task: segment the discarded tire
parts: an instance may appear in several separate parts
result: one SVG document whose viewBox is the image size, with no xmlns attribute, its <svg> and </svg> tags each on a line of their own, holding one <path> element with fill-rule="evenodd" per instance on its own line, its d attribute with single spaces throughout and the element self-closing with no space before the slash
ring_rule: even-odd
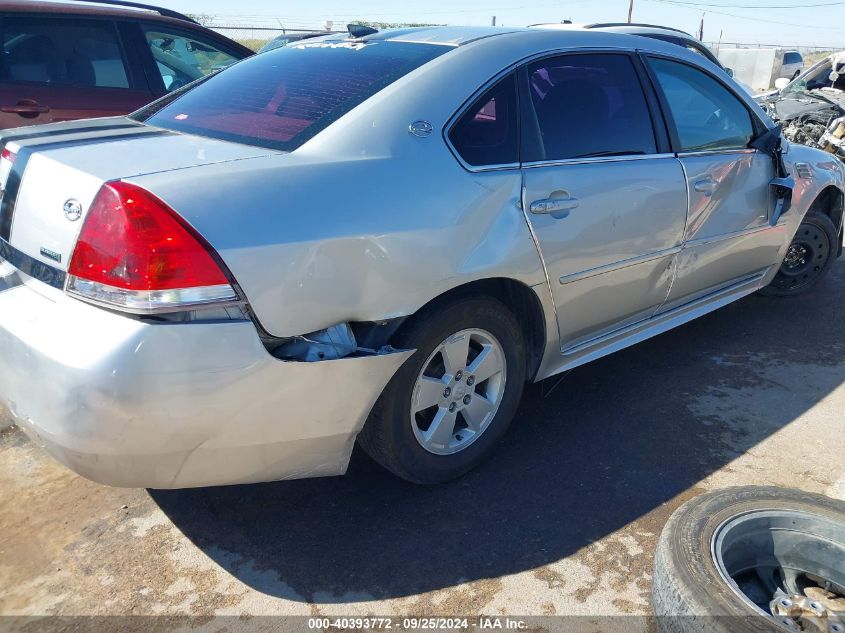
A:
<svg viewBox="0 0 845 633">
<path fill-rule="evenodd" d="M 659 628 L 666 633 L 738 633 L 768 631 L 823 631 L 827 633 L 845 633 L 845 503 L 815 494 L 772 487 L 737 487 L 705 494 L 686 503 L 673 514 L 662 532 L 656 551 L 652 590 L 652 601 Z"/>
</svg>

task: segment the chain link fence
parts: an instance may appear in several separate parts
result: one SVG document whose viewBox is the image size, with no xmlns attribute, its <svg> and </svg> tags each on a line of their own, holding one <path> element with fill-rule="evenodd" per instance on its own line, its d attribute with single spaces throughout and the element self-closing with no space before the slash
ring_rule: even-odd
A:
<svg viewBox="0 0 845 633">
<path fill-rule="evenodd" d="M 326 25 L 312 26 L 294 22 L 289 22 L 282 18 L 275 20 L 271 18 L 253 19 L 254 24 L 228 22 L 224 16 L 203 15 L 194 17 L 204 25 L 221 34 L 256 50 L 275 37 L 286 34 L 292 35 L 327 31 L 325 26 L 329 26 L 329 30 L 336 32 L 346 30 L 337 27 L 330 20 Z M 845 50 L 845 42 L 839 46 L 802 45 L 787 42 L 777 43 L 710 41 L 705 40 L 705 44 L 717 55 L 720 48 L 778 48 L 799 51 L 805 60 L 807 66 L 836 50 Z M 279 26 L 270 26 L 273 21 L 279 22 Z M 288 27 L 287 23 L 296 24 L 293 28 Z"/>
<path fill-rule="evenodd" d="M 269 41 L 280 35 L 298 35 L 319 32 L 326 32 L 321 29 L 257 27 L 249 26 L 223 26 L 213 25 L 208 28 L 238 42 L 256 51 Z"/>
</svg>

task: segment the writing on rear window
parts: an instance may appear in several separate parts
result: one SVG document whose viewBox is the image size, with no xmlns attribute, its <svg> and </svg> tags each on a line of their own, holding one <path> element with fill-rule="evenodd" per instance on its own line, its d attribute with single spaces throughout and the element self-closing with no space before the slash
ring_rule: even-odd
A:
<svg viewBox="0 0 845 633">
<path fill-rule="evenodd" d="M 280 48 L 245 60 L 175 96 L 155 103 L 136 114 L 134 118 L 162 128 L 291 152 L 355 107 L 393 82 L 450 49 L 442 46 L 397 42 L 374 42 L 323 41 Z"/>
</svg>

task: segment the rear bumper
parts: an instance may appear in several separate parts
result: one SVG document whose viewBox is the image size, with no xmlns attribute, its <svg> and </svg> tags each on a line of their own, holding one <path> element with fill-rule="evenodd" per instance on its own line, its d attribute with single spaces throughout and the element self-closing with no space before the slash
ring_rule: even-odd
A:
<svg viewBox="0 0 845 633">
<path fill-rule="evenodd" d="M 354 441 L 377 397 L 401 364 L 411 355 L 410 351 L 313 363 L 285 362 L 275 359 L 263 347 L 250 321 L 171 324 L 142 322 L 82 303 L 32 280 L 21 283 L 18 274 L 0 262 L 0 401 L 7 405 L 18 425 L 62 463 L 85 477 L 111 486 L 173 488 L 243 483 L 342 474 L 346 469 Z"/>
</svg>

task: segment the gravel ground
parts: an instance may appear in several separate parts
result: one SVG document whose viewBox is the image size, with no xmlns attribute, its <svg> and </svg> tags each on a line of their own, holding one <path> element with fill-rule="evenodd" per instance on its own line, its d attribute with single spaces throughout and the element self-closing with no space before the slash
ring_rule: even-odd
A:
<svg viewBox="0 0 845 633">
<path fill-rule="evenodd" d="M 529 387 L 513 427 L 492 460 L 460 481 L 437 487 L 413 487 L 394 478 L 357 453 L 346 477 L 199 490 L 153 491 L 108 488 L 86 481 L 55 463 L 13 427 L 0 434 L 0 615 L 235 615 L 326 614 L 439 615 L 516 614 L 647 615 L 654 542 L 669 514 L 683 501 L 709 489 L 751 483 L 790 486 L 845 499 L 845 463 L 842 459 L 845 403 L 845 261 L 840 261 L 831 276 L 813 292 L 799 300 L 776 300 L 754 296 L 676 330 L 570 373 L 562 380 Z"/>
</svg>

